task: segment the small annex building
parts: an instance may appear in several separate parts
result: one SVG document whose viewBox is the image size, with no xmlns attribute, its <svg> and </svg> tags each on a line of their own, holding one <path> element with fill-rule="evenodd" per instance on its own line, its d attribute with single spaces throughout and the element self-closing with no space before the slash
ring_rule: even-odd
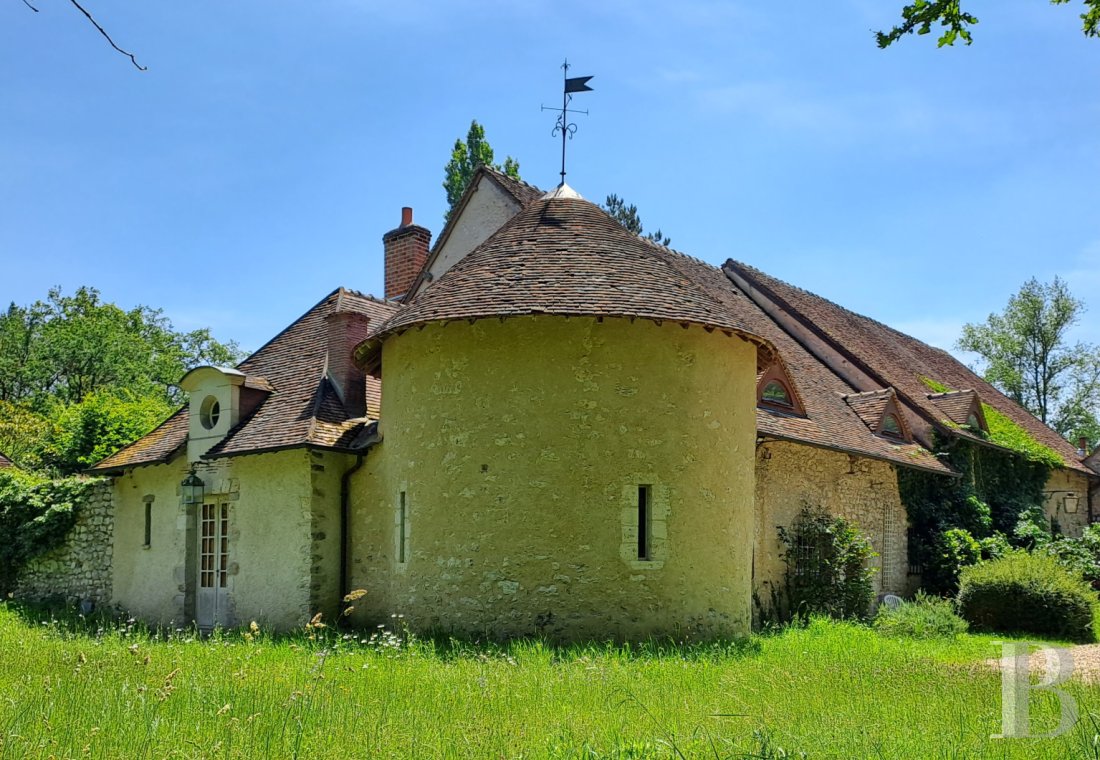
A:
<svg viewBox="0 0 1100 760">
<path fill-rule="evenodd" d="M 436 242 L 406 208 L 400 227 L 384 235 L 385 298 L 337 288 L 236 368 L 199 367 L 180 381 L 191 401 L 150 434 L 99 463 L 93 471 L 111 477 L 114 509 L 110 602 L 154 623 L 295 627 L 320 611 L 332 617 L 349 590 L 366 589 L 354 612 L 359 623 L 375 623 L 400 613 L 413 629 L 500 636 L 539 634 L 560 638 L 741 634 L 751 629 L 755 597 L 766 598 L 782 582 L 784 567 L 776 531 L 807 505 L 820 506 L 857 523 L 875 546 L 877 593 L 906 593 L 914 587 L 907 554 L 907 516 L 898 493 L 898 472 L 909 468 L 952 479 L 959 475 L 932 452 L 938 437 L 963 436 L 984 447 L 985 410 L 994 409 L 1065 461 L 1052 475 L 1045 510 L 1068 532 L 1079 532 L 1093 517 L 1096 475 L 1072 446 L 946 353 L 736 261 L 717 267 L 638 237 L 565 185 L 547 193 L 482 167 Z"/>
</svg>

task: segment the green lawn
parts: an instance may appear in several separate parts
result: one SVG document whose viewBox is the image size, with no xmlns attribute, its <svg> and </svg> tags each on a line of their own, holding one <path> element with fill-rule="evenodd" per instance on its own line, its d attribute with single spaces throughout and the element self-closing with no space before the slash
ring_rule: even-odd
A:
<svg viewBox="0 0 1100 760">
<path fill-rule="evenodd" d="M 250 640 L 236 631 L 203 642 L 184 632 L 160 638 L 123 626 L 102 630 L 34 619 L 32 615 L 0 604 L 0 757 L 185 757 L 189 758 L 348 757 L 785 757 L 803 752 L 810 757 L 1091 757 L 1096 728 L 1089 709 L 1100 713 L 1100 688 L 1069 684 L 1084 716 L 1074 733 L 1058 739 L 990 740 L 1000 729 L 1000 677 L 974 664 L 999 654 L 992 637 L 967 635 L 946 643 L 889 640 L 864 627 L 821 621 L 733 646 L 648 648 L 608 646 L 558 648 L 530 642 L 501 647 L 415 643 L 411 646 L 365 645 L 325 631 L 313 642 L 303 636 L 271 640 L 262 633 Z M 1034 693 L 1031 710 L 1035 730 L 1049 730 L 1057 722 L 1055 699 Z"/>
</svg>

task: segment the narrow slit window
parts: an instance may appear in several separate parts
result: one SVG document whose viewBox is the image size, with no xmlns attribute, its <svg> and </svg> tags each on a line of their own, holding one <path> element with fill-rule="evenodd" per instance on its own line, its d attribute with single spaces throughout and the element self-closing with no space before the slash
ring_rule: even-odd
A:
<svg viewBox="0 0 1100 760">
<path fill-rule="evenodd" d="M 406 491 L 401 491 L 399 495 L 398 516 L 398 563 L 404 563 L 407 561 L 406 550 L 407 516 Z"/>
<path fill-rule="evenodd" d="M 144 546 L 147 547 L 151 546 L 151 535 L 152 505 L 149 501 L 144 504 Z"/>
<path fill-rule="evenodd" d="M 650 560 L 650 537 L 651 495 L 649 486 L 641 484 L 638 488 L 638 505 L 637 558 L 641 560 Z"/>
</svg>

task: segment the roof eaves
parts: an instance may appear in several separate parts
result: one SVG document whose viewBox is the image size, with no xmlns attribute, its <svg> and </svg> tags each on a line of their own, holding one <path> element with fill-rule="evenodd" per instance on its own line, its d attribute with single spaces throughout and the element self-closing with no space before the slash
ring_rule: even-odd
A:
<svg viewBox="0 0 1100 760">
<path fill-rule="evenodd" d="M 941 467 L 926 466 L 915 462 L 904 462 L 897 458 L 892 458 L 866 451 L 845 447 L 829 445 L 814 441 L 810 441 L 791 436 L 775 433 L 758 433 L 758 444 L 771 440 L 784 441 L 849 455 L 882 461 L 887 463 L 937 474 L 947 477 L 961 478 L 962 474 L 956 471 L 944 462 L 937 460 Z M 931 452 L 929 456 L 936 457 Z"/>
</svg>

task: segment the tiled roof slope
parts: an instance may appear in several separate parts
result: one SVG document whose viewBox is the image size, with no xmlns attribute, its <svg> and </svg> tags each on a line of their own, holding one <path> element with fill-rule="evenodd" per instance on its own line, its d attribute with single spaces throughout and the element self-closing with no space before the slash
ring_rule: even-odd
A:
<svg viewBox="0 0 1100 760">
<path fill-rule="evenodd" d="M 13 468 L 14 464 L 7 456 L 0 452 L 0 469 Z"/>
<path fill-rule="evenodd" d="M 751 266 L 729 260 L 726 265 L 802 321 L 836 348 L 877 377 L 880 386 L 892 386 L 907 404 L 931 420 L 942 420 L 945 414 L 928 398 L 929 390 L 922 378 L 929 378 L 953 390 L 973 389 L 985 403 L 989 404 L 1024 429 L 1034 438 L 1060 455 L 1068 468 L 1088 472 L 1069 443 L 945 351 L 937 349 L 874 320 L 857 314 L 814 294 L 767 275 Z M 950 428 L 955 435 L 970 436 L 964 429 Z"/>
<path fill-rule="evenodd" d="M 220 442 L 207 453 L 208 458 L 307 445 L 340 448 L 354 437 L 364 420 L 349 419 L 335 391 L 324 377 L 327 346 L 327 325 L 325 319 L 335 308 L 364 314 L 376 322 L 382 322 L 396 310 L 392 304 L 342 288 L 334 291 L 238 366 L 243 373 L 264 377 L 275 389 L 253 414 L 241 422 Z M 92 471 L 104 471 L 165 461 L 186 444 L 188 429 L 186 406 L 149 434 L 96 465 Z"/>
<path fill-rule="evenodd" d="M 689 273 L 700 266 L 687 257 L 633 235 L 594 204 L 579 198 L 543 198 L 529 205 L 387 321 L 371 337 L 376 338 L 419 324 L 440 321 L 538 314 L 633 317 L 698 324 L 756 337 L 763 315 L 746 297 L 724 286 L 719 293 L 695 281 Z"/>
</svg>

